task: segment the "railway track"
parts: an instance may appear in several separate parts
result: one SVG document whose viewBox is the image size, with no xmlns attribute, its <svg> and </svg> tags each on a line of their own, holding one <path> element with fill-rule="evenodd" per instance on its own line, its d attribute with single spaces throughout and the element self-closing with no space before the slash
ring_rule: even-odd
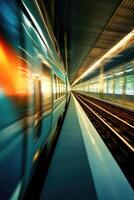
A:
<svg viewBox="0 0 134 200">
<path fill-rule="evenodd" d="M 82 95 L 78 93 L 74 92 L 74 94 L 76 98 L 80 104 L 95 127 L 97 131 L 107 146 L 110 151 L 122 170 L 128 180 L 134 189 L 134 141 L 133 143 L 134 137 L 134 112 L 132 112 L 123 108 L 115 106 L 112 106 L 112 105 L 99 100 Z"/>
<path fill-rule="evenodd" d="M 83 95 L 85 94 L 81 94 L 80 93 L 81 97 L 86 97 L 86 99 L 97 104 L 98 105 L 102 106 L 103 104 L 103 108 L 106 109 L 110 110 L 110 112 L 112 108 L 112 113 L 116 115 L 123 120 L 127 122 L 134 127 L 134 111 L 132 111 L 132 110 L 117 106 L 117 105 L 109 103 L 103 100 L 99 100 L 95 98 L 89 96 Z M 77 94 L 79 94 L 78 92 Z"/>
</svg>

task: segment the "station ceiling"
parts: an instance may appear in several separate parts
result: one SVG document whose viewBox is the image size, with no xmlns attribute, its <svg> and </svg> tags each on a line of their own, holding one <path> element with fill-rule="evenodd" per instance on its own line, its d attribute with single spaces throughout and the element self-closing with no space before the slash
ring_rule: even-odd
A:
<svg viewBox="0 0 134 200">
<path fill-rule="evenodd" d="M 68 64 L 68 73 L 71 84 L 83 73 L 96 61 L 101 57 L 128 33 L 133 29 L 134 25 L 134 0 L 44 0 L 45 6 L 50 16 L 51 23 L 54 30 L 55 36 L 59 44 L 60 50 L 61 50 L 64 62 Z"/>
</svg>

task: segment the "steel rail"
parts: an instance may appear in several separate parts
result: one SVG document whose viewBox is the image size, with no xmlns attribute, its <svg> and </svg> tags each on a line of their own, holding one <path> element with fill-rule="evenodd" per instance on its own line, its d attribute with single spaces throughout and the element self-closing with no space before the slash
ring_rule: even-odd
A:
<svg viewBox="0 0 134 200">
<path fill-rule="evenodd" d="M 130 150 L 134 152 L 134 148 L 121 136 L 119 135 L 117 131 L 116 131 L 107 123 L 95 112 L 92 110 L 94 109 L 92 109 L 83 101 L 78 97 L 76 97 L 80 100 L 79 101 L 83 102 L 81 103 L 85 105 L 83 106 L 85 106 L 98 118 L 100 119 L 98 120 L 101 120 L 114 134 L 127 146 Z"/>
<path fill-rule="evenodd" d="M 75 95 L 77 95 L 84 99 L 88 102 L 92 104 L 105 112 L 119 120 L 132 128 L 134 128 L 134 126 L 132 125 L 120 118 L 106 110 L 94 103 L 82 96 L 78 94 Z"/>
</svg>

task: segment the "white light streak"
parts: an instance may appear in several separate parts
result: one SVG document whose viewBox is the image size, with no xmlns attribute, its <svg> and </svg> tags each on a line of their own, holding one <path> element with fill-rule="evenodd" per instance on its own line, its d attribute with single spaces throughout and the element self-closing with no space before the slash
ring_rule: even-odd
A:
<svg viewBox="0 0 134 200">
<path fill-rule="evenodd" d="M 119 53 L 126 48 L 132 43 L 134 43 L 134 29 L 128 34 L 120 41 L 113 47 L 103 56 L 96 62 L 93 65 L 89 66 L 88 70 L 85 72 L 77 79 L 73 82 L 72 86 L 74 86 L 74 84 L 76 84 L 79 80 L 83 78 L 94 70 L 100 65 L 104 62 L 106 61 L 104 60 L 108 60 Z"/>
<path fill-rule="evenodd" d="M 119 72 L 114 75 L 118 76 L 124 73 L 125 72 Z"/>
<path fill-rule="evenodd" d="M 130 68 L 132 69 L 128 69 L 124 71 L 126 72 L 130 72 L 134 70 L 134 69 Z"/>
<path fill-rule="evenodd" d="M 27 11 L 33 22 L 41 36 L 42 37 L 44 42 L 45 42 L 45 44 L 51 53 L 52 55 L 52 53 L 47 42 L 41 29 L 37 22 L 27 7 L 24 3 L 23 1 L 23 4 L 25 7 Z"/>
</svg>

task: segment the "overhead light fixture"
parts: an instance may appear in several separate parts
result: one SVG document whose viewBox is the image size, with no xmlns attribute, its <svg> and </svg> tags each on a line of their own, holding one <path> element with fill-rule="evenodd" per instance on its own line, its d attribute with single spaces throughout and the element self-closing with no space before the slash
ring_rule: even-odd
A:
<svg viewBox="0 0 134 200">
<path fill-rule="evenodd" d="M 104 61 L 105 62 L 121 52 L 125 49 L 129 47 L 130 45 L 134 44 L 134 29 L 122 39 L 114 46 L 96 62 L 88 68 L 88 70 L 82 74 L 79 78 L 75 80 L 71 86 L 72 87 L 81 79 L 83 78 L 94 70 L 98 67 L 99 67 L 101 63 L 102 65 Z"/>
</svg>

